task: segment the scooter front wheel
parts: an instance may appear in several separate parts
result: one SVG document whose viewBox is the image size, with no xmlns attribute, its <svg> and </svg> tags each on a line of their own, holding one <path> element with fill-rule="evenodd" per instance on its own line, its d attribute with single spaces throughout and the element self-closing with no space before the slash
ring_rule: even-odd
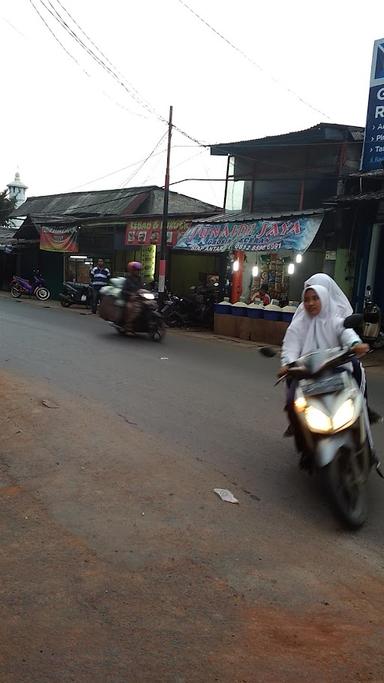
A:
<svg viewBox="0 0 384 683">
<path fill-rule="evenodd" d="M 19 286 L 15 285 L 11 287 L 10 292 L 12 297 L 15 298 L 20 298 L 22 294 L 22 292 Z"/>
<path fill-rule="evenodd" d="M 151 334 L 151 339 L 155 342 L 161 342 L 163 338 L 165 335 L 165 327 L 163 326 L 158 326 Z"/>
<path fill-rule="evenodd" d="M 66 308 L 71 306 L 72 305 L 70 301 L 62 300 L 60 302 L 62 307 Z"/>
<path fill-rule="evenodd" d="M 38 287 L 35 291 L 36 298 L 41 301 L 45 301 L 49 299 L 51 295 L 49 290 L 45 287 Z"/>
<path fill-rule="evenodd" d="M 369 450 L 367 444 L 359 453 L 353 452 L 349 449 L 344 447 L 339 450 L 333 460 L 321 470 L 323 483 L 337 514 L 350 529 L 359 529 L 367 519 L 368 509 L 368 500 L 367 483 L 369 471 Z"/>
</svg>

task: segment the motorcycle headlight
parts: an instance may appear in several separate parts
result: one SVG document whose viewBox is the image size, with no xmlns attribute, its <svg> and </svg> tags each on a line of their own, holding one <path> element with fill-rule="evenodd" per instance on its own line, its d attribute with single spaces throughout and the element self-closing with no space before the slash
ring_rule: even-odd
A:
<svg viewBox="0 0 384 683">
<path fill-rule="evenodd" d="M 332 421 L 334 431 L 338 430 L 348 425 L 353 421 L 354 413 L 354 405 L 352 399 L 347 399 L 341 406 L 337 411 L 333 417 Z"/>
<path fill-rule="evenodd" d="M 298 396 L 295 400 L 294 402 L 296 410 L 300 413 L 304 412 L 304 411 L 307 406 L 307 402 L 304 396 Z"/>
<path fill-rule="evenodd" d="M 332 423 L 330 417 L 320 410 L 312 406 L 308 406 L 305 410 L 305 418 L 308 426 L 311 431 L 320 432 L 328 432 L 332 430 Z"/>
<path fill-rule="evenodd" d="M 150 300 L 154 300 L 155 298 L 155 296 L 151 293 L 144 293 L 143 296 L 145 299 Z"/>
</svg>

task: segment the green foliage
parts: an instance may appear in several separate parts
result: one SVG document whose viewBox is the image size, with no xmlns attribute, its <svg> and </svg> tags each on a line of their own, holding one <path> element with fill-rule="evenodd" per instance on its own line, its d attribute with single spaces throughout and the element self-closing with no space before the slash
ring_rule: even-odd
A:
<svg viewBox="0 0 384 683">
<path fill-rule="evenodd" d="M 9 217 L 15 207 L 15 199 L 9 199 L 8 194 L 8 190 L 3 190 L 5 191 L 0 192 L 0 226 L 7 226 L 9 223 Z"/>
</svg>

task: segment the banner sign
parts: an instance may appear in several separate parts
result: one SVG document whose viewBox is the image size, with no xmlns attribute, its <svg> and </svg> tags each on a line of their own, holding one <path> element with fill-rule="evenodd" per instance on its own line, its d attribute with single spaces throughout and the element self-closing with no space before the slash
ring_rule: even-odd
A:
<svg viewBox="0 0 384 683">
<path fill-rule="evenodd" d="M 53 252 L 63 252 L 76 253 L 79 251 L 78 242 L 78 228 L 63 228 L 55 229 L 41 226 L 40 235 L 40 249 L 43 250 Z"/>
<path fill-rule="evenodd" d="M 137 246 L 160 245 L 161 241 L 161 234 L 162 220 L 138 220 L 128 222 L 126 227 L 125 242 L 125 246 Z M 191 221 L 186 221 L 183 219 L 168 219 L 167 242 L 167 246 L 175 246 L 177 239 L 191 226 Z"/>
<path fill-rule="evenodd" d="M 368 171 L 370 170 L 381 169 L 384 161 L 384 38 L 375 41 L 374 45 L 371 72 L 367 117 L 366 124 L 362 157 L 361 164 L 361 170 Z"/>
<path fill-rule="evenodd" d="M 310 216 L 301 216 L 279 221 L 272 220 L 268 221 L 263 220 L 241 223 L 230 222 L 222 223 L 202 223 L 192 226 L 178 241 L 175 248 L 194 251 L 211 252 L 223 252 L 231 250 L 262 252 L 276 252 L 282 250 L 292 250 L 303 253 L 309 247 L 318 231 L 323 218 L 323 213 Z"/>
</svg>

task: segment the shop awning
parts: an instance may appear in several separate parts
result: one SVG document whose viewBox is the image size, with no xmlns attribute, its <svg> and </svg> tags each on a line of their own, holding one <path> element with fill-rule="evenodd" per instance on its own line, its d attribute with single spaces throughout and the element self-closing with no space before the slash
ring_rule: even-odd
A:
<svg viewBox="0 0 384 683">
<path fill-rule="evenodd" d="M 319 229 L 324 216 L 324 210 L 292 213 L 288 215 L 262 217 L 248 214 L 227 214 L 200 221 L 195 221 L 192 225 L 177 242 L 174 248 L 198 252 L 223 252 L 237 250 L 243 251 L 262 252 L 294 251 L 304 253 L 313 241 Z"/>
</svg>

